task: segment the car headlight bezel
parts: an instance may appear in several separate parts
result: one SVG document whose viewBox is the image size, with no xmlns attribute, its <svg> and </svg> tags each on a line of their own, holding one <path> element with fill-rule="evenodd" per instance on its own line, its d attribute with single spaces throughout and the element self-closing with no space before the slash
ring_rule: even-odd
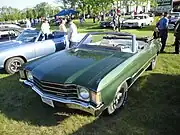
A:
<svg viewBox="0 0 180 135">
<path fill-rule="evenodd" d="M 78 93 L 78 97 L 82 100 L 86 101 L 90 101 L 90 94 L 88 89 L 84 87 L 79 87 Z"/>
<path fill-rule="evenodd" d="M 26 71 L 26 74 L 27 80 L 32 81 L 33 81 L 33 76 L 31 72 L 32 71 Z"/>
</svg>

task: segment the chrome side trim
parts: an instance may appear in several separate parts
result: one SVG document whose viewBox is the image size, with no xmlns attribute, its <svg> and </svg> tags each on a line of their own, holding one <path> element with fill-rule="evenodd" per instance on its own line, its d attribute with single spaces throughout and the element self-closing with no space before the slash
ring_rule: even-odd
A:
<svg viewBox="0 0 180 135">
<path fill-rule="evenodd" d="M 151 62 L 152 59 L 158 55 L 155 55 L 151 57 L 139 70 L 134 74 L 133 74 L 132 78 L 134 78 L 134 76 L 136 76 L 138 72 L 142 70 L 149 62 Z M 147 67 L 148 69 L 148 66 Z"/>
<path fill-rule="evenodd" d="M 141 67 L 139 71 L 138 69 L 138 72 L 135 73 L 131 78 L 132 78 L 142 69 L 144 68 L 144 69 L 133 81 L 130 85 L 129 84 L 127 91 L 135 82 L 146 70 L 149 66 L 146 67 L 144 66 L 148 65 L 146 64 L 151 65 L 149 64 L 148 64 L 154 57 L 158 56 L 156 55 L 155 55 L 149 59 L 150 60 L 146 62 L 142 67 L 142 68 Z"/>
</svg>

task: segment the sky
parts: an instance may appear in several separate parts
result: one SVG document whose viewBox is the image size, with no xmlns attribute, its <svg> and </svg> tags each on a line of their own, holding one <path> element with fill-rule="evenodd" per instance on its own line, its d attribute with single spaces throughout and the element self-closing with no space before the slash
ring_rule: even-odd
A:
<svg viewBox="0 0 180 135">
<path fill-rule="evenodd" d="M 23 9 L 28 7 L 32 7 L 36 5 L 37 4 L 41 3 L 42 2 L 47 2 L 51 4 L 54 3 L 55 0 L 0 0 L 0 7 L 5 6 L 10 6 L 14 8 Z"/>
</svg>

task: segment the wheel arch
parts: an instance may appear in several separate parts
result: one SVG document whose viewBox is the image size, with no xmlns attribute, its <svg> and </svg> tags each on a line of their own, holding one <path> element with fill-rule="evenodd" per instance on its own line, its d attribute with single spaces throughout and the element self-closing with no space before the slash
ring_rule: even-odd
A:
<svg viewBox="0 0 180 135">
<path fill-rule="evenodd" d="M 116 91 L 113 97 L 111 102 L 109 104 L 108 103 L 104 109 L 105 112 L 106 110 L 105 114 L 107 114 L 108 108 L 108 107 L 112 102 L 115 98 L 117 93 L 118 93 L 119 89 L 123 86 L 123 84 L 127 83 L 127 86 L 126 93 L 128 89 L 131 84 L 132 79 L 130 78 L 132 77 L 129 77 L 127 78 L 119 84 L 117 88 L 116 87 Z"/>
<path fill-rule="evenodd" d="M 23 59 L 26 64 L 27 60 L 24 56 L 18 55 L 16 56 L 12 56 L 5 59 L 4 64 L 4 68 L 5 66 L 7 61 L 12 58 L 17 57 L 18 57 Z"/>
<path fill-rule="evenodd" d="M 121 86 L 125 83 L 127 83 L 128 88 L 125 90 L 128 91 L 128 89 L 131 85 L 132 83 L 132 79 L 133 78 L 129 77 L 125 79 L 123 79 L 125 80 L 121 82 L 116 89 L 115 94 L 114 92 L 113 99 L 114 99 L 119 89 L 120 87 L 121 89 Z"/>
</svg>

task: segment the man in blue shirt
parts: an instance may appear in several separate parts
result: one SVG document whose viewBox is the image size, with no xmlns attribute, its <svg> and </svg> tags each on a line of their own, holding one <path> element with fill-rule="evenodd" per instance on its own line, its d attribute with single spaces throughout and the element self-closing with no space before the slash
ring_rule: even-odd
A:
<svg viewBox="0 0 180 135">
<path fill-rule="evenodd" d="M 167 18 L 168 14 L 166 11 L 163 15 L 163 16 L 156 25 L 157 29 L 158 28 L 160 35 L 162 45 L 161 50 L 161 52 L 164 52 L 164 49 L 166 45 L 166 43 L 168 36 L 168 27 L 169 19 Z"/>
</svg>

